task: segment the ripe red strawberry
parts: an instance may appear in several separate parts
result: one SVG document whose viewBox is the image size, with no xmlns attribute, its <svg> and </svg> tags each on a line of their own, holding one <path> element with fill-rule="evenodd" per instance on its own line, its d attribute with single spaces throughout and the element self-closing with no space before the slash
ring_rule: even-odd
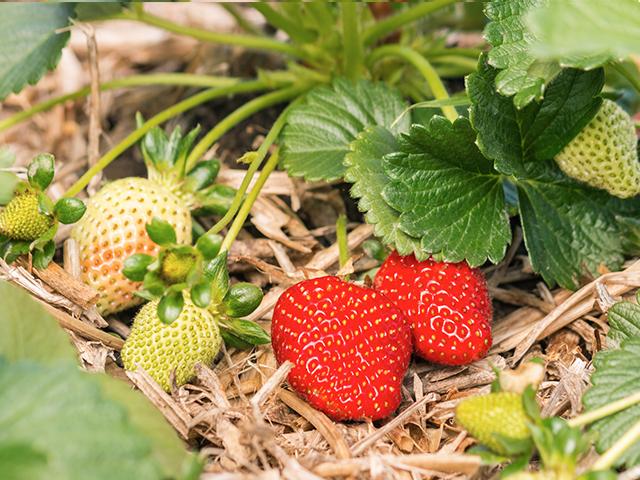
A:
<svg viewBox="0 0 640 480">
<path fill-rule="evenodd" d="M 401 384 L 409 363 L 411 352 L 410 330 L 401 312 L 387 299 L 372 289 L 345 282 L 333 275 L 301 282 L 289 288 L 281 295 L 274 309 L 272 325 L 272 344 L 278 362 L 292 361 L 295 365 L 288 377 L 290 385 L 313 406 L 336 420 L 382 419 L 395 411 L 401 402 Z"/>
<path fill-rule="evenodd" d="M 484 357 L 491 345 L 491 329 L 492 309 L 485 279 L 479 269 L 469 267 L 466 262 L 454 263 L 440 262 L 430 259 L 420 262 L 413 256 L 402 257 L 397 252 L 393 252 L 382 265 L 374 280 L 374 288 L 392 300 L 404 314 L 411 327 L 414 345 L 417 354 L 431 362 L 447 365 L 464 365 Z"/>
</svg>

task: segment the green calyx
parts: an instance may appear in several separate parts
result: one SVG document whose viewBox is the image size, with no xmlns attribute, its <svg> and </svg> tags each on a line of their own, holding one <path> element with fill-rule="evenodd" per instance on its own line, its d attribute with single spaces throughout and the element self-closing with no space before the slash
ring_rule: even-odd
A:
<svg viewBox="0 0 640 480">
<path fill-rule="evenodd" d="M 164 255 L 160 269 L 160 275 L 167 283 L 174 284 L 182 283 L 186 281 L 189 274 L 196 265 L 198 258 L 197 254 L 193 252 L 188 252 L 182 253 L 173 251 L 169 251 Z"/>
<path fill-rule="evenodd" d="M 38 154 L 26 168 L 27 180 L 23 181 L 15 173 L 1 169 L 11 167 L 15 159 L 13 155 L 4 152 L 0 161 L 0 205 L 5 205 L 0 211 L 0 256 L 10 264 L 22 255 L 33 253 L 33 265 L 40 270 L 46 268 L 55 254 L 55 245 L 53 238 L 58 228 L 58 223 L 69 224 L 77 222 L 85 212 L 86 208 L 83 202 L 74 198 L 64 198 L 55 203 L 44 192 L 54 178 L 54 157 L 49 154 Z"/>
</svg>

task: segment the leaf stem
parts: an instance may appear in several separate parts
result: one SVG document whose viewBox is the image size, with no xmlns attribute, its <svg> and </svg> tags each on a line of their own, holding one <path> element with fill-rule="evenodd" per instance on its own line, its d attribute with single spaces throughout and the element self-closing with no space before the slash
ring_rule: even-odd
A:
<svg viewBox="0 0 640 480">
<path fill-rule="evenodd" d="M 616 401 L 608 404 L 601 407 L 568 420 L 567 423 L 572 427 L 579 427 L 587 425 L 601 419 L 619 412 L 640 402 L 640 390 L 638 392 Z"/>
<path fill-rule="evenodd" d="M 302 25 L 297 23 L 286 17 L 272 7 L 267 3 L 263 1 L 258 1 L 251 4 L 251 7 L 261 13 L 268 23 L 284 32 L 295 42 L 303 43 L 315 40 L 316 35 L 311 31 L 307 29 Z"/>
<path fill-rule="evenodd" d="M 401 12 L 386 18 L 378 22 L 372 26 L 364 30 L 362 37 L 365 45 L 371 45 L 377 40 L 384 37 L 406 24 L 413 22 L 438 10 L 456 2 L 456 0 L 433 0 L 428 2 L 421 2 Z"/>
<path fill-rule="evenodd" d="M 338 218 L 336 224 L 336 232 L 339 254 L 339 264 L 340 268 L 343 268 L 349 260 L 349 251 L 347 235 L 347 219 L 345 215 L 341 214 Z"/>
<path fill-rule="evenodd" d="M 448 93 L 436 71 L 428 60 L 420 54 L 411 48 L 399 45 L 386 45 L 376 49 L 369 55 L 368 62 L 370 65 L 382 58 L 390 56 L 394 56 L 402 58 L 411 64 L 420 72 L 427 82 L 436 100 L 440 100 L 449 99 Z M 457 111 L 451 106 L 442 106 L 441 109 L 444 115 L 452 122 L 458 117 Z"/>
<path fill-rule="evenodd" d="M 592 466 L 590 470 L 594 471 L 607 470 L 613 467 L 620 457 L 633 445 L 640 440 L 640 421 L 638 421 L 609 448 Z"/>
<path fill-rule="evenodd" d="M 228 86 L 240 83 L 241 79 L 237 78 L 179 73 L 159 73 L 155 74 L 133 75 L 105 82 L 99 86 L 102 91 L 121 88 L 154 85 L 173 85 L 214 88 Z M 48 110 L 56 105 L 69 101 L 85 97 L 90 93 L 90 87 L 86 86 L 76 91 L 46 100 L 30 108 L 15 114 L 0 122 L 0 132 L 5 130 L 41 112 Z"/>
<path fill-rule="evenodd" d="M 229 130 L 243 120 L 255 113 L 268 107 L 291 99 L 299 95 L 305 91 L 307 87 L 295 86 L 291 86 L 272 92 L 260 96 L 246 103 L 237 109 L 222 120 L 201 139 L 188 156 L 186 166 L 187 171 L 191 169 L 217 140 Z"/>
<path fill-rule="evenodd" d="M 279 158 L 279 151 L 275 150 L 265 165 L 258 178 L 254 186 L 239 211 L 221 245 L 221 252 L 228 251 L 231 245 L 235 240 L 249 214 L 251 209 L 267 179 L 271 173 L 277 166 Z"/>
<path fill-rule="evenodd" d="M 363 58 L 362 42 L 360 36 L 357 5 L 354 1 L 347 0 L 340 3 L 343 34 L 344 58 L 344 71 L 346 76 L 352 80 L 356 80 L 359 76 L 362 68 Z"/>
<path fill-rule="evenodd" d="M 272 126 L 269 132 L 256 152 L 255 158 L 252 160 L 230 207 L 226 213 L 216 224 L 211 227 L 207 233 L 218 233 L 223 229 L 231 222 L 242 203 L 243 198 L 256 172 L 262 163 L 267 154 L 270 147 L 276 141 L 286 122 L 288 113 L 295 104 L 302 100 L 302 96 L 293 102 L 283 110 Z"/>
<path fill-rule="evenodd" d="M 73 197 L 83 190 L 93 176 L 100 172 L 115 159 L 145 135 L 148 131 L 175 116 L 196 106 L 219 97 L 231 94 L 253 92 L 267 88 L 266 81 L 256 80 L 244 82 L 236 85 L 205 90 L 174 105 L 152 117 L 140 127 L 136 129 L 105 154 L 82 176 L 67 190 L 64 197 Z"/>
<path fill-rule="evenodd" d="M 308 54 L 301 49 L 293 45 L 269 38 L 261 36 L 221 33 L 177 24 L 165 19 L 151 14 L 145 11 L 139 12 L 125 11 L 111 17 L 114 18 L 139 21 L 171 32 L 192 37 L 202 41 L 216 43 L 241 46 L 251 49 L 274 51 L 289 55 L 300 59 L 311 60 Z"/>
<path fill-rule="evenodd" d="M 229 14 L 233 16 L 238 26 L 248 33 L 253 35 L 262 36 L 263 32 L 250 21 L 246 18 L 244 16 L 240 10 L 232 3 L 223 2 L 219 4 L 229 13 Z"/>
</svg>

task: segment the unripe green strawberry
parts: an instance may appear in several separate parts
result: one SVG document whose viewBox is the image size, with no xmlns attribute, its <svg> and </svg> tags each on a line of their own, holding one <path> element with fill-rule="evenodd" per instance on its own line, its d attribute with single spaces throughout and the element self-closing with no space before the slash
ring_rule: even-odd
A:
<svg viewBox="0 0 640 480">
<path fill-rule="evenodd" d="M 196 264 L 197 258 L 194 254 L 188 253 L 178 253 L 170 250 L 163 258 L 161 268 L 161 275 L 164 280 L 171 284 L 175 284 L 185 282 L 189 272 L 194 266 Z"/>
<path fill-rule="evenodd" d="M 38 195 L 35 191 L 27 190 L 27 191 L 17 194 L 6 206 L 0 213 L 0 234 L 14 240 L 29 241 L 35 240 L 44 234 L 53 224 L 52 218 L 40 212 L 38 202 Z"/>
<path fill-rule="evenodd" d="M 175 381 L 178 386 L 183 385 L 195 377 L 195 363 L 211 364 L 219 351 L 221 344 L 220 330 L 214 316 L 208 310 L 197 307 L 185 293 L 184 298 L 184 307 L 176 320 L 169 324 L 161 322 L 157 314 L 158 301 L 152 301 L 143 306 L 135 318 L 131 332 L 121 352 L 122 361 L 126 370 L 134 371 L 139 367 L 143 368 L 151 377 L 167 391 L 171 389 L 171 374 L 175 370 Z"/>
<path fill-rule="evenodd" d="M 598 113 L 584 129 L 554 158 L 564 173 L 593 187 L 603 189 L 620 198 L 627 198 L 640 194 L 640 162 L 638 161 L 637 140 L 634 123 L 627 113 L 614 102 L 605 99 Z"/>
<path fill-rule="evenodd" d="M 122 273 L 123 262 L 129 256 L 139 252 L 156 256 L 160 248 L 148 236 L 145 226 L 155 217 L 168 221 L 175 228 L 177 243 L 186 244 L 191 242 L 191 218 L 189 204 L 168 188 L 152 180 L 141 178 L 124 178 L 108 184 L 88 200 L 86 213 L 73 229 L 71 235 L 79 244 L 83 281 L 96 289 L 100 295 L 97 305 L 102 314 L 114 313 L 142 303 L 142 299 L 133 295 L 139 288 L 141 283 L 129 281 Z"/>
<path fill-rule="evenodd" d="M 517 440 L 526 440 L 532 436 L 527 425 L 529 419 L 524 409 L 521 395 L 510 392 L 498 392 L 486 395 L 471 397 L 462 401 L 456 409 L 456 419 L 466 430 L 482 444 L 499 454 L 510 455 L 495 435 L 506 437 Z"/>
</svg>

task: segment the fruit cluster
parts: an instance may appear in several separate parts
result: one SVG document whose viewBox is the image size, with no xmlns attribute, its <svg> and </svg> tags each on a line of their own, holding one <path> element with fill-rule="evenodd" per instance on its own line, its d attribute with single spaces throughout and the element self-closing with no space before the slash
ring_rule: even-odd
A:
<svg viewBox="0 0 640 480">
<path fill-rule="evenodd" d="M 485 280 L 480 270 L 469 267 L 466 262 L 450 263 L 428 259 L 420 262 L 413 256 L 402 257 L 393 251 L 378 271 L 372 287 L 361 286 L 330 276 L 306 280 L 292 286 L 283 293 L 275 306 L 272 325 L 272 344 L 278 362 L 291 361 L 294 365 L 288 377 L 290 385 L 312 405 L 336 420 L 381 419 L 394 412 L 401 402 L 401 385 L 408 368 L 412 350 L 428 361 L 445 365 L 464 365 L 484 357 L 491 345 L 491 325 L 492 309 Z"/>
</svg>

